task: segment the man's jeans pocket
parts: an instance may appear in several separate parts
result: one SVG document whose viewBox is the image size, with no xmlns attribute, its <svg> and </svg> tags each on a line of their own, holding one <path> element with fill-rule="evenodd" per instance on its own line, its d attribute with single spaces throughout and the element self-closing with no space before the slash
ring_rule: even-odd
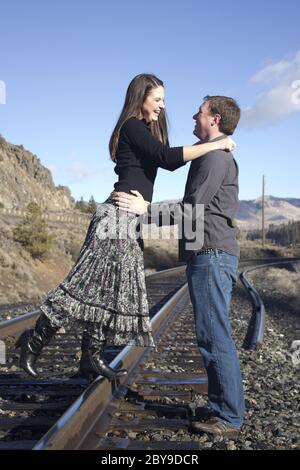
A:
<svg viewBox="0 0 300 470">
<path fill-rule="evenodd" d="M 230 294 L 235 286 L 237 281 L 237 274 L 235 269 L 230 266 L 222 264 L 221 262 L 220 267 L 220 275 L 223 291 Z"/>
</svg>

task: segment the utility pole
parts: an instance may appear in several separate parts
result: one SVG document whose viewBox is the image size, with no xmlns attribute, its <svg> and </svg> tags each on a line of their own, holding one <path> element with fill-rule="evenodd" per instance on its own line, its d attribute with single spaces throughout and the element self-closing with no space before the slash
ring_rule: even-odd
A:
<svg viewBox="0 0 300 470">
<path fill-rule="evenodd" d="M 265 206 L 265 175 L 263 175 L 262 180 L 262 248 L 266 247 L 265 246 L 265 210 L 264 212 Z"/>
</svg>

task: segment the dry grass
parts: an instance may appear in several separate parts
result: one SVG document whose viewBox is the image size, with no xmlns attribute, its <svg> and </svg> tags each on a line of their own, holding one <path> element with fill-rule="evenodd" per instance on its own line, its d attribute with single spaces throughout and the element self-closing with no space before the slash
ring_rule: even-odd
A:
<svg viewBox="0 0 300 470">
<path fill-rule="evenodd" d="M 285 296 L 289 298 L 289 301 L 294 309 L 300 311 L 300 298 L 299 294 L 300 290 L 300 278 L 299 273 L 290 271 L 284 268 L 270 268 L 264 271 L 264 275 L 265 281 L 276 291 L 282 292 Z"/>
<path fill-rule="evenodd" d="M 170 239 L 161 239 L 155 238 L 153 239 L 144 237 L 144 241 L 145 249 L 144 253 L 145 263 L 145 269 L 150 270 L 158 270 L 170 268 L 180 265 L 178 258 L 178 240 L 172 234 Z M 239 242 L 241 254 L 241 259 L 264 258 L 275 258 L 299 256 L 300 254 L 291 249 L 270 244 L 265 244 L 265 248 L 263 250 L 259 242 L 241 240 Z"/>
<path fill-rule="evenodd" d="M 295 257 L 300 255 L 299 248 L 298 251 L 290 248 L 279 246 L 269 243 L 265 243 L 265 246 L 263 250 L 261 242 L 256 241 L 244 240 L 239 240 L 240 249 L 241 255 L 241 259 L 257 258 L 288 257 Z"/>
<path fill-rule="evenodd" d="M 149 240 L 145 239 L 144 242 L 145 250 L 144 248 L 144 253 L 145 269 L 161 270 L 171 268 L 179 265 L 178 258 L 178 240 Z"/>
</svg>

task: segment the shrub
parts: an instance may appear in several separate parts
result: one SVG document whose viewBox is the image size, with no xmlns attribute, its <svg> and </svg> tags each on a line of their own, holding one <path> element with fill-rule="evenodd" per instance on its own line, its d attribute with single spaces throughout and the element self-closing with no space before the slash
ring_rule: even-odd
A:
<svg viewBox="0 0 300 470">
<path fill-rule="evenodd" d="M 76 262 L 78 258 L 82 245 L 82 244 L 77 243 L 72 240 L 66 247 L 66 253 L 70 254 L 72 258 L 73 262 Z"/>
<path fill-rule="evenodd" d="M 15 240 L 22 244 L 26 250 L 30 253 L 33 258 L 42 258 L 47 253 L 51 251 L 55 239 L 55 235 L 48 232 L 48 228 L 46 223 L 42 216 L 42 212 L 39 206 L 34 201 L 27 205 L 25 217 L 22 222 L 12 229 Z"/>
</svg>

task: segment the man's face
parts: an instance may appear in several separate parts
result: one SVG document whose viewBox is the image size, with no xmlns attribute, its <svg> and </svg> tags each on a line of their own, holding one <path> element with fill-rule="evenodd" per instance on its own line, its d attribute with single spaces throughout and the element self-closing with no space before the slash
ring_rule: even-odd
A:
<svg viewBox="0 0 300 470">
<path fill-rule="evenodd" d="M 199 138 L 199 139 L 204 140 L 209 137 L 209 132 L 211 128 L 214 123 L 214 116 L 211 115 L 209 107 L 209 102 L 205 101 L 200 107 L 198 112 L 192 117 L 196 121 L 195 126 L 193 133 L 195 135 Z"/>
</svg>

